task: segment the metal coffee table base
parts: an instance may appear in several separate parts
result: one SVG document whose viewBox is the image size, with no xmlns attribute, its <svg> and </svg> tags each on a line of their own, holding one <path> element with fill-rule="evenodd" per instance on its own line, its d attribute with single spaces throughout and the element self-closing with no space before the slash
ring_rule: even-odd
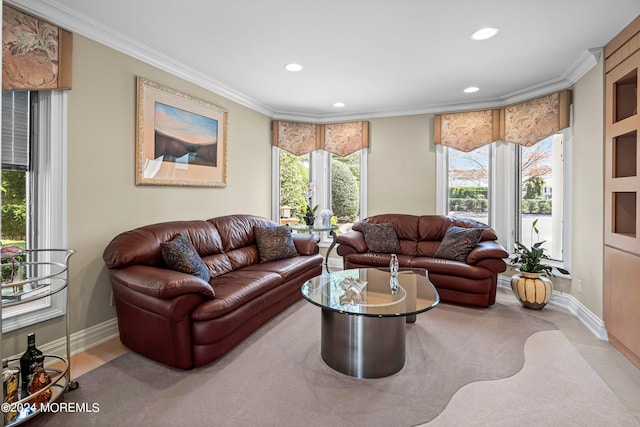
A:
<svg viewBox="0 0 640 427">
<path fill-rule="evenodd" d="M 345 314 L 329 310 L 323 308 L 321 327 L 321 354 L 323 359 L 330 367 L 344 374 L 359 378 L 376 378 L 388 376 L 399 372 L 405 364 L 405 327 L 407 319 L 403 316 L 393 317 L 371 317 Z"/>
</svg>

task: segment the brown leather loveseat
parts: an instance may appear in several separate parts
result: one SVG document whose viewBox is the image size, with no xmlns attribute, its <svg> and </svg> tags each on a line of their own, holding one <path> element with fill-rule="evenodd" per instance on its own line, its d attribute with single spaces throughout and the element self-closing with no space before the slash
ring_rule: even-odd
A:
<svg viewBox="0 0 640 427">
<path fill-rule="evenodd" d="M 497 280 L 498 274 L 506 270 L 506 264 L 503 259 L 508 257 L 508 252 L 496 241 L 497 237 L 494 230 L 486 225 L 471 219 L 434 215 L 419 216 L 400 214 L 384 214 L 370 217 L 353 225 L 353 231 L 337 236 L 337 253 L 343 257 L 344 268 L 388 267 L 392 253 L 397 253 L 400 268 L 422 268 L 428 271 L 430 280 L 438 290 L 441 300 L 456 303 L 485 307 L 495 303 Z M 368 247 L 365 232 L 373 224 L 392 225 L 391 240 L 397 238 L 399 246 L 396 250 L 373 251 Z M 456 260 L 441 244 L 451 225 L 455 227 L 451 231 L 460 230 L 466 234 L 475 233 L 476 240 L 468 245 L 467 251 L 458 251 Z M 447 245 L 459 249 L 454 233 L 447 237 Z"/>
<path fill-rule="evenodd" d="M 152 359 L 170 366 L 185 369 L 210 363 L 223 355 L 258 328 L 301 297 L 300 288 L 303 282 L 322 273 L 322 257 L 312 235 L 293 234 L 267 219 L 249 215 L 230 215 L 207 220 L 179 221 L 149 225 L 125 232 L 115 237 L 104 250 L 103 258 L 109 270 L 116 306 L 121 342 L 130 349 Z M 174 270 L 185 267 L 180 259 L 175 267 L 173 259 L 165 257 L 165 250 L 174 241 L 189 241 L 199 256 L 195 257 L 203 268 L 197 271 L 205 277 Z M 256 235 L 274 229 L 287 232 L 289 254 L 275 256 L 273 260 L 265 259 L 263 249 L 269 243 L 279 251 L 282 247 L 275 239 L 258 241 Z"/>
</svg>

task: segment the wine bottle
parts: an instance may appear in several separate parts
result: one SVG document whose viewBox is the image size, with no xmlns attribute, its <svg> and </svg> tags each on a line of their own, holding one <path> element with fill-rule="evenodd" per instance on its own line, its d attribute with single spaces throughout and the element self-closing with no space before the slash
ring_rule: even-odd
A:
<svg viewBox="0 0 640 427">
<path fill-rule="evenodd" d="M 25 396 L 28 394 L 28 388 L 33 378 L 34 372 L 39 368 L 44 368 L 44 359 L 42 351 L 38 350 L 35 345 L 35 333 L 30 333 L 27 338 L 28 340 L 28 346 L 25 352 L 21 357 L 20 362 L 20 367 L 22 383 L 21 385 L 22 391 L 22 395 Z"/>
</svg>

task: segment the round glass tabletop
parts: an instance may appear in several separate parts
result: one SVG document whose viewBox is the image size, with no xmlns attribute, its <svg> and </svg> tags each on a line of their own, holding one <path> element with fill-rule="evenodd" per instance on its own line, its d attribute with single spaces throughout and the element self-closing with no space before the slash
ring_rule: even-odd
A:
<svg viewBox="0 0 640 427">
<path fill-rule="evenodd" d="M 438 304 L 440 300 L 437 291 L 428 278 L 427 271 L 423 269 L 401 269 L 395 278 L 388 269 L 365 268 L 336 271 L 318 276 L 306 282 L 301 288 L 302 295 L 308 301 L 322 308 L 346 314 L 375 317 L 387 317 L 410 316 L 430 310 Z"/>
</svg>

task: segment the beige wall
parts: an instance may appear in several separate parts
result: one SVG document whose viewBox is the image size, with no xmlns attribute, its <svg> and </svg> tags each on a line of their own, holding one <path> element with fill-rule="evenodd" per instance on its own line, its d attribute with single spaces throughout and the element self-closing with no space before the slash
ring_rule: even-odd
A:
<svg viewBox="0 0 640 427">
<path fill-rule="evenodd" d="M 69 246 L 79 252 L 71 259 L 71 320 L 73 333 L 115 317 L 108 274 L 102 259 L 102 250 L 117 233 L 145 224 L 178 219 L 202 219 L 231 213 L 250 213 L 269 217 L 271 204 L 271 146 L 270 118 L 111 49 L 76 35 L 74 41 L 74 74 L 73 89 L 69 95 L 69 201 Z M 229 110 L 228 151 L 228 184 L 227 188 L 135 187 L 135 79 L 138 75 L 221 106 Z M 582 280 L 582 293 L 572 290 L 573 295 L 598 316 L 602 317 L 602 166 L 603 68 L 600 64 L 574 86 L 573 209 L 573 276 Z M 431 114 L 370 119 L 370 147 L 368 159 L 368 215 L 395 212 L 414 214 L 436 214 L 435 177 L 436 155 L 433 140 L 433 118 Z M 61 336 L 64 330 L 60 319 L 36 326 L 39 342 L 47 342 Z M 5 354 L 17 353 L 24 348 L 24 330 L 16 341 L 15 332 L 5 336 Z M 571 291 L 569 281 L 559 281 L 559 289 Z"/>
<path fill-rule="evenodd" d="M 435 180 L 436 150 L 433 141 L 433 115 L 414 115 L 370 120 L 370 148 L 368 156 L 368 202 L 367 207 L 369 216 L 383 213 L 436 214 L 436 191 Z"/>
<path fill-rule="evenodd" d="M 186 219 L 204 219 L 226 214 L 247 213 L 269 217 L 271 204 L 271 137 L 270 118 L 81 36 L 74 35 L 73 90 L 69 91 L 68 145 L 68 246 L 78 252 L 71 258 L 70 277 L 71 305 L 70 312 L 72 333 L 114 318 L 116 310 L 111 305 L 111 289 L 107 271 L 102 260 L 102 253 L 108 242 L 120 232 L 142 225 L 163 221 Z M 135 186 L 135 129 L 136 79 L 138 75 L 228 109 L 228 184 L 226 188 L 204 188 Z M 61 336 L 64 332 L 63 324 L 59 319 L 29 329 L 36 329 L 38 343 L 45 343 Z M 24 330 L 20 330 L 16 345 L 13 333 L 5 335 L 5 354 L 21 351 L 25 345 Z"/>
<path fill-rule="evenodd" d="M 573 278 L 582 280 L 582 292 L 578 292 L 573 281 L 560 278 L 553 279 L 556 290 L 570 293 L 602 320 L 603 314 L 603 167 L 602 157 L 604 101 L 603 66 L 602 61 L 573 86 L 573 150 L 571 154 L 573 162 L 572 229 L 572 264 L 569 268 Z M 415 214 L 436 214 L 435 175 L 436 158 L 433 140 L 433 115 L 416 115 L 370 120 L 371 135 L 370 139 L 368 193 L 368 215 L 396 212 Z"/>
<path fill-rule="evenodd" d="M 574 109 L 573 147 L 572 242 L 572 262 L 571 271 L 573 280 L 571 294 L 601 319 L 603 319 L 603 231 L 604 163 L 603 159 L 604 121 L 604 69 L 602 59 L 599 64 L 575 84 L 573 93 Z M 575 283 L 576 278 L 582 280 L 582 293 L 577 292 Z"/>
</svg>

